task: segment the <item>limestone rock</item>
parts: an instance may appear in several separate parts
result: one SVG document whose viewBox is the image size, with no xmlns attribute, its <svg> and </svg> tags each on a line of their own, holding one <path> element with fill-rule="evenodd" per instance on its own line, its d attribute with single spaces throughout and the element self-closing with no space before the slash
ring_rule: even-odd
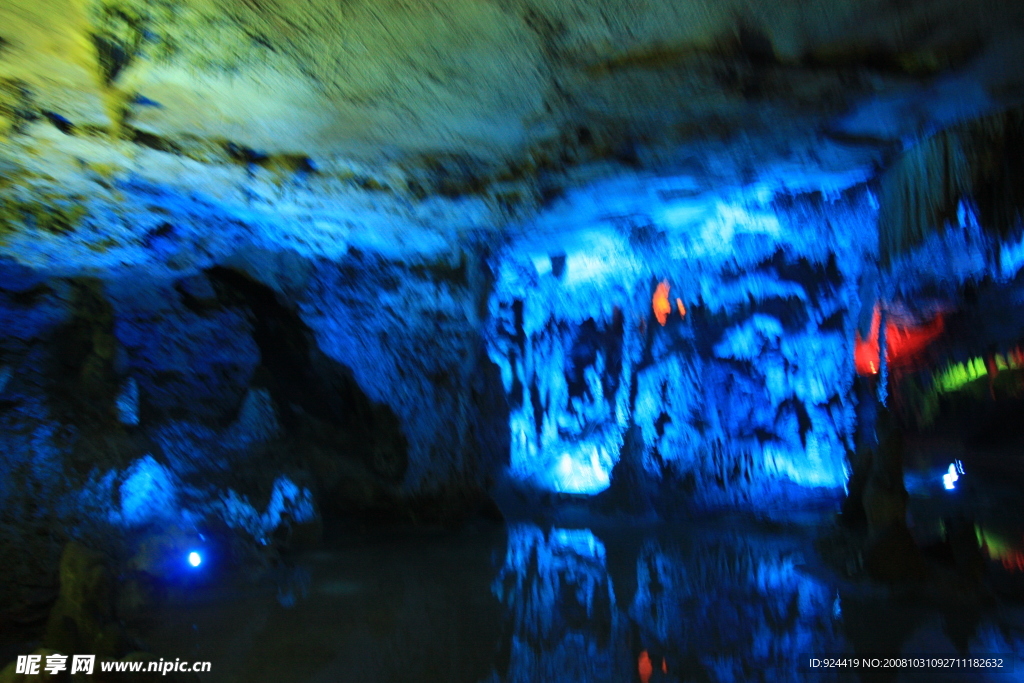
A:
<svg viewBox="0 0 1024 683">
<path fill-rule="evenodd" d="M 47 624 L 44 643 L 63 652 L 85 653 L 109 656 L 117 653 L 120 646 L 120 632 L 113 618 L 113 580 L 104 556 L 75 542 L 70 542 L 65 546 L 60 563 L 60 592 Z"/>
</svg>

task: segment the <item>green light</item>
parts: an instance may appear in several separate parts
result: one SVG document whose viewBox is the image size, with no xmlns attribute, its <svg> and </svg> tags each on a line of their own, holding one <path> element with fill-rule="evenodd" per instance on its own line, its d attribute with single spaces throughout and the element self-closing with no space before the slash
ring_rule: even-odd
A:
<svg viewBox="0 0 1024 683">
<path fill-rule="evenodd" d="M 935 376 L 934 385 L 938 393 L 947 393 L 959 390 L 965 385 L 989 374 L 984 357 L 976 357 L 964 363 L 959 363 L 951 365 Z M 1022 364 L 1015 361 L 1009 357 L 998 355 L 994 358 L 997 370 L 1013 370 L 1021 368 Z"/>
</svg>

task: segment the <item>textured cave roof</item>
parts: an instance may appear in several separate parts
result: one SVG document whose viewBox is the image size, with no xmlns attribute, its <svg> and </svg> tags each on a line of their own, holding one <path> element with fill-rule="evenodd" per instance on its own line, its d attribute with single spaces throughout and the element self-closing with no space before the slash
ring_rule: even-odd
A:
<svg viewBox="0 0 1024 683">
<path fill-rule="evenodd" d="M 254 166 L 341 173 L 367 191 L 396 190 L 407 197 L 484 195 L 514 204 L 528 195 L 536 200 L 621 171 L 691 177 L 693 193 L 762 182 L 799 189 L 836 189 L 870 177 L 916 140 L 955 123 L 1024 102 L 1024 4 L 1016 0 L 683 0 L 674 2 L 647 0 L 302 0 L 3 0 L 0 4 L 0 164 L 4 175 L 67 187 L 81 182 L 82 167 L 108 178 L 130 173 L 218 195 L 217 182 L 234 186 L 252 179 Z"/>
</svg>

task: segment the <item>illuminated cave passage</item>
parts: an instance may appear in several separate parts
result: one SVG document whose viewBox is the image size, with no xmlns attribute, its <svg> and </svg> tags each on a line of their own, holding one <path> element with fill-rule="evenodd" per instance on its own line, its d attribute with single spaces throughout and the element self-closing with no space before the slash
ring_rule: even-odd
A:
<svg viewBox="0 0 1024 683">
<path fill-rule="evenodd" d="M 1024 665 L 1024 227 L 1024 4 L 1009 0 L 906 2 L 475 0 L 412 3 L 155 0 L 0 0 L 0 683 L 85 679 L 59 658 L 95 654 L 99 665 L 174 661 L 167 681 L 693 682 L 966 680 L 963 670 L 810 666 L 814 656 L 954 656 Z M 973 670 L 969 681 L 1007 681 L 1018 672 Z M 210 672 L 178 671 L 184 660 L 210 662 Z"/>
</svg>

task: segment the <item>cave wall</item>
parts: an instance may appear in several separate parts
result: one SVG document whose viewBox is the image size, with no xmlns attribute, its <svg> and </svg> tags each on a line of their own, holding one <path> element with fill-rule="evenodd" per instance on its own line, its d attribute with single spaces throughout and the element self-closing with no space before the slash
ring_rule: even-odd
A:
<svg viewBox="0 0 1024 683">
<path fill-rule="evenodd" d="M 372 401 L 391 407 L 408 442 L 408 471 L 403 474 L 405 491 L 429 492 L 460 482 L 483 482 L 483 477 L 495 474 L 503 461 L 503 417 L 494 372 L 485 354 L 480 332 L 486 312 L 486 295 L 490 284 L 486 266 L 472 244 L 456 246 L 437 260 L 395 261 L 355 250 L 339 262 L 321 261 L 314 266 L 306 292 L 299 299 L 299 312 L 326 356 L 352 369 L 353 378 Z M 496 412 L 484 414 L 483 407 Z"/>
<path fill-rule="evenodd" d="M 924 132 L 1021 103 L 1020 3 L 992 0 L 968 7 L 952 0 L 887 7 L 852 2 L 594 3 L 572 6 L 544 0 L 426 4 L 171 2 L 41 0 L 0 6 L 0 252 L 33 274 L 8 291 L 0 382 L 12 396 L 5 420 L 28 420 L 8 437 L 43 430 L 117 434 L 118 447 L 98 446 L 78 459 L 119 473 L 148 453 L 177 478 L 214 470 L 255 448 L 276 452 L 283 434 L 301 434 L 304 453 L 356 452 L 340 474 L 327 454 L 315 469 L 364 507 L 380 500 L 478 486 L 503 465 L 510 442 L 512 476 L 564 491 L 595 491 L 607 485 L 630 424 L 639 429 L 643 475 L 678 483 L 689 498 L 773 478 L 833 486 L 841 480 L 838 454 L 851 429 L 845 362 L 859 262 L 853 242 L 873 243 L 873 218 L 849 218 L 841 199 L 803 216 L 771 204 L 770 197 L 836 191 L 865 181 Z M 690 312 L 657 328 L 648 311 L 652 287 L 665 279 Z M 75 379 L 24 392 L 54 354 L 66 356 Z M 259 338 L 308 355 L 296 368 L 267 368 Z M 252 308 L 271 296 L 292 313 L 270 316 L 301 335 L 276 335 Z M 215 267 L 239 271 L 271 292 L 235 287 L 207 275 Z"/>
<path fill-rule="evenodd" d="M 264 560 L 329 517 L 449 521 L 485 506 L 488 482 L 507 462 L 507 407 L 497 370 L 486 357 L 481 329 L 490 277 L 479 242 L 468 239 L 446 253 L 352 248 L 333 258 L 304 256 L 293 251 L 244 248 L 209 257 L 210 266 L 177 274 L 126 264 L 101 278 L 77 273 L 64 276 L 4 259 L 0 265 L 0 475 L 0 544 L 4 570 L 12 577 L 0 602 L 9 605 L 36 575 L 52 582 L 60 546 L 72 538 L 103 548 L 129 565 L 164 576 L 182 572 L 185 548 L 207 546 L 227 564 Z M 173 226 L 163 235 L 175 251 L 184 230 Z"/>
<path fill-rule="evenodd" d="M 607 211 L 571 213 L 587 198 L 569 197 L 551 221 L 562 229 L 538 237 L 537 228 L 504 251 L 491 307 L 490 354 L 501 371 L 511 410 L 511 477 L 539 488 L 569 493 L 596 493 L 608 487 L 629 426 L 636 424 L 642 436 L 642 468 L 652 487 L 666 486 L 677 499 L 713 504 L 748 500 L 764 487 L 789 482 L 808 487 L 842 487 L 854 424 L 852 337 L 860 309 L 858 289 L 869 246 L 857 240 L 857 232 L 871 232 L 874 218 L 873 198 L 863 189 L 842 196 L 798 195 L 739 196 L 709 208 L 695 200 L 592 200 Z M 660 282 L 668 283 L 668 312 L 663 326 L 653 313 L 652 298 Z"/>
</svg>

